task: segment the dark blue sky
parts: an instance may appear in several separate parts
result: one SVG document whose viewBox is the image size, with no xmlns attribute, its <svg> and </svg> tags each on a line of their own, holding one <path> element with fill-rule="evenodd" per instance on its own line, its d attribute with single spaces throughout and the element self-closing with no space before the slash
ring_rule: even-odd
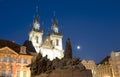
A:
<svg viewBox="0 0 120 77">
<path fill-rule="evenodd" d="M 63 36 L 63 43 L 65 46 L 65 41 L 68 36 L 71 40 L 71 42 L 73 49 L 73 56 L 79 57 L 82 59 L 88 59 L 86 60 L 92 59 L 96 61 L 97 63 L 101 61 L 105 56 L 109 55 L 112 50 L 117 51 L 115 50 L 120 50 L 120 1 L 112 0 L 0 0 L 0 39 L 5 39 L 10 40 L 22 45 L 24 41 L 28 39 L 28 34 L 30 30 L 33 19 L 35 15 L 36 7 L 38 4 L 39 13 L 39 17 L 42 24 L 40 28 L 44 28 L 45 32 L 49 32 L 51 27 L 51 23 L 53 16 L 54 11 L 56 11 L 56 15 L 58 22 L 60 28 L 62 28 Z M 80 50 L 77 50 L 76 47 L 78 45 L 82 46 Z"/>
</svg>

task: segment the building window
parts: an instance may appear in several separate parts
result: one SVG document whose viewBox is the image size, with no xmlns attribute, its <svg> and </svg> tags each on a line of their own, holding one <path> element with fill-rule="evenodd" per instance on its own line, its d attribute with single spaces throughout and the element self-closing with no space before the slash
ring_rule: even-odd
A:
<svg viewBox="0 0 120 77">
<path fill-rule="evenodd" d="M 9 58 L 9 62 L 13 63 L 11 62 L 13 62 L 13 58 Z"/>
<path fill-rule="evenodd" d="M 53 41 L 52 40 L 50 41 L 53 46 Z"/>
<path fill-rule="evenodd" d="M 17 70 L 17 77 L 20 77 L 20 72 L 21 71 Z"/>
<path fill-rule="evenodd" d="M 8 77 L 12 77 L 12 71 L 10 69 L 8 72 Z"/>
<path fill-rule="evenodd" d="M 18 57 L 17 63 L 21 63 L 21 59 L 19 58 Z"/>
<path fill-rule="evenodd" d="M 7 57 L 3 57 L 3 62 L 7 62 Z"/>
<path fill-rule="evenodd" d="M 2 70 L 2 76 L 5 76 L 6 72 L 5 70 Z"/>
<path fill-rule="evenodd" d="M 59 44 L 59 40 L 57 38 L 56 40 L 56 44 L 58 47 Z"/>
<path fill-rule="evenodd" d="M 23 71 L 23 77 L 26 77 L 27 73 L 26 71 Z"/>
<path fill-rule="evenodd" d="M 24 59 L 24 64 L 27 64 L 27 59 Z"/>
</svg>

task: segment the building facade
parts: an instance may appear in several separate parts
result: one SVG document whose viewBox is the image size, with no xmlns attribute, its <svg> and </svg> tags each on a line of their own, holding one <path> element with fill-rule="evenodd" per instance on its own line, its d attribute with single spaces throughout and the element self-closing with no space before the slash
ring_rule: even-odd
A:
<svg viewBox="0 0 120 77">
<path fill-rule="evenodd" d="M 120 77 L 120 51 L 115 51 L 117 52 L 112 51 L 111 54 L 110 63 L 112 67 L 112 69 L 113 77 Z"/>
<path fill-rule="evenodd" d="M 99 64 L 94 64 L 96 63 L 92 60 L 86 61 L 87 60 L 82 60 L 82 64 L 87 68 L 85 69 L 90 69 L 92 72 L 92 76 L 95 77 L 113 77 L 112 70 L 112 69 L 109 59 L 110 61 L 110 57 L 107 57 L 103 59 Z"/>
<path fill-rule="evenodd" d="M 87 69 L 91 70 L 92 71 L 92 75 L 93 77 L 97 77 L 96 70 L 96 65 L 94 61 L 93 60 L 85 61 L 87 60 L 82 60 L 82 62 L 81 62 L 86 68 Z"/>
<path fill-rule="evenodd" d="M 112 68 L 110 64 L 110 56 L 108 56 L 102 60 L 97 66 L 97 70 L 96 71 L 97 77 L 113 77 L 112 70 Z"/>
<path fill-rule="evenodd" d="M 27 65 L 31 64 L 31 60 L 33 56 L 28 53 L 26 47 L 24 46 L 20 46 L 12 42 L 5 40 L 0 40 L 0 76 L 7 77 L 30 77 L 31 74 L 29 66 L 28 68 Z"/>
<path fill-rule="evenodd" d="M 31 41 L 37 53 L 41 53 L 44 58 L 47 54 L 48 59 L 52 60 L 56 58 L 56 57 L 60 59 L 64 57 L 64 51 L 62 45 L 62 40 L 63 36 L 61 32 L 59 32 L 58 24 L 55 15 L 54 17 L 51 28 L 51 32 L 50 33 L 46 35 L 45 39 L 43 39 L 43 36 L 44 32 L 45 31 L 41 30 L 40 26 L 41 28 L 41 24 L 39 20 L 38 13 L 37 11 L 35 18 L 33 22 L 32 28 L 29 34 L 29 41 Z"/>
</svg>

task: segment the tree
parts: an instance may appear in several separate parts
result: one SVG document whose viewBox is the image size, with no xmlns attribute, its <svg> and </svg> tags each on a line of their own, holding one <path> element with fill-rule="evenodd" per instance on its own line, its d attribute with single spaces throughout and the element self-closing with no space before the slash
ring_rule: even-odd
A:
<svg viewBox="0 0 120 77">
<path fill-rule="evenodd" d="M 64 58 L 71 59 L 72 57 L 72 48 L 69 37 L 66 41 L 65 51 L 65 55 Z"/>
</svg>

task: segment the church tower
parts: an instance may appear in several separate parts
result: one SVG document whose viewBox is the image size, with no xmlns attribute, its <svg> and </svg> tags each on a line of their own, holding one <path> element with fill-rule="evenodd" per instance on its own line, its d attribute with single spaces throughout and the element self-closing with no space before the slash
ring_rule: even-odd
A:
<svg viewBox="0 0 120 77">
<path fill-rule="evenodd" d="M 39 53 L 40 47 L 42 44 L 42 42 L 43 30 L 40 30 L 40 23 L 38 13 L 38 8 L 36 8 L 36 14 L 34 20 L 33 19 L 32 29 L 29 34 L 29 41 L 31 41 L 37 53 Z"/>
<path fill-rule="evenodd" d="M 59 32 L 59 30 L 58 25 L 55 15 L 53 20 L 51 30 L 52 28 L 52 33 L 50 35 L 51 42 L 54 47 L 55 48 L 59 50 L 63 50 L 62 43 L 62 37 L 63 39 L 62 33 Z"/>
</svg>

